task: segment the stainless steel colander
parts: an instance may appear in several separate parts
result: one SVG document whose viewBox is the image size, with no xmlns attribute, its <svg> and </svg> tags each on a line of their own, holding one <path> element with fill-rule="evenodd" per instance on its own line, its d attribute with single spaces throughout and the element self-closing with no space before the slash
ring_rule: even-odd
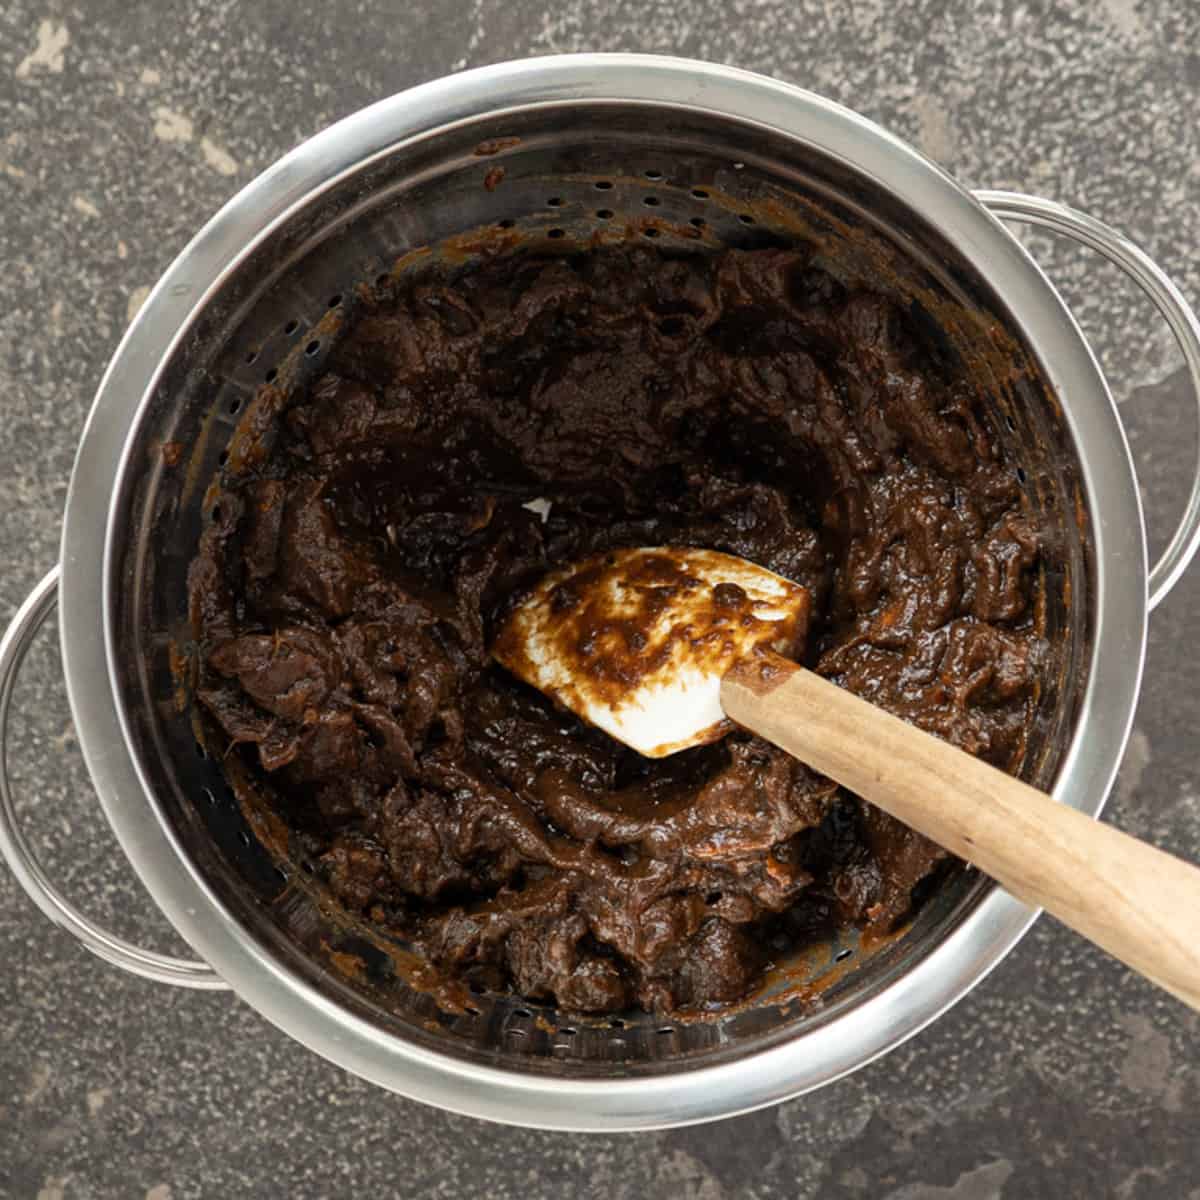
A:
<svg viewBox="0 0 1200 1200">
<path fill-rule="evenodd" d="M 750 1109 L 822 1085 L 904 1040 L 964 994 L 1013 947 L 1035 914 L 968 871 L 930 898 L 905 934 L 870 949 L 851 937 L 803 952 L 751 1003 L 718 1019 L 679 1025 L 641 1013 L 587 1023 L 514 998 L 480 994 L 467 1012 L 447 1013 L 407 980 L 403 955 L 338 914 L 304 871 L 278 859 L 261 815 L 234 803 L 219 766 L 198 746 L 186 686 L 186 571 L 206 519 L 207 488 L 253 421 L 263 386 L 303 389 L 365 294 L 424 250 L 462 263 L 485 246 L 572 245 L 637 238 L 681 252 L 804 240 L 841 279 L 895 296 L 946 367 L 986 393 L 1010 442 L 1028 502 L 1052 533 L 1041 585 L 1048 630 L 1061 647 L 1057 670 L 1046 680 L 1023 772 L 1067 804 L 1098 813 L 1124 748 L 1139 686 L 1148 612 L 1186 568 L 1200 538 L 1200 482 L 1162 560 L 1148 574 L 1138 489 L 1115 408 L 1091 353 L 1055 291 L 993 213 L 1033 221 L 1071 235 L 1121 264 L 1161 308 L 1200 380 L 1200 328 L 1178 292 L 1138 250 L 1099 223 L 1052 203 L 994 192 L 974 198 L 912 149 L 850 112 L 806 92 L 724 67 L 641 56 L 573 56 L 502 65 L 445 79 L 372 106 L 304 144 L 246 188 L 202 230 L 158 284 L 109 366 L 83 437 L 67 503 L 61 561 L 20 610 L 0 648 L 0 729 L 23 650 L 60 591 L 64 670 L 81 745 L 103 806 L 135 871 L 203 963 L 182 963 L 126 945 L 75 912 L 39 868 L 15 825 L 6 776 L 0 771 L 0 848 L 35 901 L 103 958 L 148 977 L 193 987 L 228 987 L 309 1047 L 384 1087 L 464 1113 L 536 1126 L 606 1130 L 688 1123 Z M 805 1006 L 783 1001 L 789 983 L 818 983 L 819 999 Z"/>
</svg>

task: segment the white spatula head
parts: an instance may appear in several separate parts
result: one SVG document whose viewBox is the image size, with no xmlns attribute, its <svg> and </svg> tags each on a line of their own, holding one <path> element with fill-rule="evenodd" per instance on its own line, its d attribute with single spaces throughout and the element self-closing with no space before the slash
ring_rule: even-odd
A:
<svg viewBox="0 0 1200 1200">
<path fill-rule="evenodd" d="M 608 552 L 547 575 L 510 615 L 497 638 L 492 654 L 504 667 L 563 706 L 648 757 L 660 757 L 723 737 L 732 727 L 719 705 L 720 679 L 735 662 L 763 646 L 789 657 L 800 656 L 811 610 L 808 590 L 744 559 L 709 550 L 682 548 L 639 548 Z"/>
</svg>

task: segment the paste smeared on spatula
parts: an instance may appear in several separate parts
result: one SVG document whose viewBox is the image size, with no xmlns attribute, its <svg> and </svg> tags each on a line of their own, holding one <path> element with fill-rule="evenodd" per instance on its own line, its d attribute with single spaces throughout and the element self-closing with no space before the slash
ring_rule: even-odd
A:
<svg viewBox="0 0 1200 1200">
<path fill-rule="evenodd" d="M 762 647 L 796 658 L 802 653 L 811 601 L 805 588 L 743 560 L 710 550 L 661 547 L 614 550 L 550 574 L 536 585 L 509 617 L 496 639 L 493 652 L 499 663 L 570 711 L 648 757 L 661 757 L 724 737 L 733 726 L 719 706 L 720 679 L 735 662 Z"/>
</svg>

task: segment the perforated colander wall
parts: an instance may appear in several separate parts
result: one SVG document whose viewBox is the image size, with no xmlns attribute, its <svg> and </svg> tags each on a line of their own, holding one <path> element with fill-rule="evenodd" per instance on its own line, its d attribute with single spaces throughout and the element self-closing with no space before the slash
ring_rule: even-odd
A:
<svg viewBox="0 0 1200 1200">
<path fill-rule="evenodd" d="M 397 149 L 342 181 L 251 251 L 179 345 L 136 432 L 148 468 L 122 499 L 128 532 L 117 625 L 126 669 L 120 685 L 139 756 L 163 814 L 226 909 L 288 970 L 398 1036 L 492 1065 L 571 1074 L 667 1070 L 740 1056 L 812 1027 L 883 989 L 961 921 L 986 885 L 960 874 L 925 906 L 907 935 L 863 954 L 853 933 L 800 953 L 755 1002 L 710 1020 L 680 1024 L 639 1012 L 601 1021 L 570 1017 L 517 998 L 478 993 L 464 1012 L 441 1012 L 431 997 L 407 985 L 386 945 L 336 912 L 303 864 L 284 861 L 274 852 L 267 819 L 238 807 L 220 764 L 198 742 L 184 669 L 192 644 L 186 604 L 186 571 L 212 507 L 205 494 L 218 471 L 237 469 L 236 436 L 267 389 L 304 389 L 364 297 L 387 288 L 419 249 L 462 262 L 489 238 L 514 252 L 639 239 L 679 252 L 806 241 L 815 246 L 821 264 L 848 283 L 888 292 L 906 304 L 939 353 L 995 400 L 997 424 L 1018 454 L 1028 501 L 1057 533 L 1044 582 L 1048 633 L 1064 642 L 1060 671 L 1046 682 L 1026 776 L 1048 783 L 1072 726 L 1086 652 L 1087 569 L 1074 515 L 1073 461 L 1052 401 L 1016 337 L 996 343 L 994 329 L 1012 325 L 985 287 L 915 214 L 901 211 L 869 181 L 775 133 L 667 109 L 614 104 L 540 108 L 474 122 Z M 797 978 L 828 983 L 816 1002 L 781 1004 L 771 1000 Z M 162 446 L 185 448 L 174 465 Z"/>
</svg>

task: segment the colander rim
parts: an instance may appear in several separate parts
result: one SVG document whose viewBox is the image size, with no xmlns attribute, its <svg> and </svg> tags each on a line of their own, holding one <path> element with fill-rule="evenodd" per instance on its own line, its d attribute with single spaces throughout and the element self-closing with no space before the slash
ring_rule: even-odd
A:
<svg viewBox="0 0 1200 1200">
<path fill-rule="evenodd" d="M 81 747 L 107 817 L 135 870 L 179 933 L 261 1014 L 317 1053 L 386 1088 L 460 1113 L 523 1125 L 582 1131 L 645 1129 L 692 1123 L 752 1110 L 828 1083 L 902 1043 L 956 1002 L 1005 957 L 1037 915 L 997 888 L 912 970 L 878 994 L 815 1030 L 730 1062 L 634 1078 L 562 1079 L 469 1063 L 384 1032 L 326 998 L 276 960 L 225 911 L 161 816 L 135 754 L 118 694 L 113 622 L 119 500 L 132 464 L 127 450 L 161 372 L 209 297 L 259 240 L 340 177 L 405 142 L 452 122 L 545 103 L 623 101 L 691 108 L 770 127 L 868 175 L 925 218 L 985 273 L 1000 299 L 1015 315 L 1057 394 L 1079 455 L 1096 557 L 1094 643 L 1079 720 L 1054 789 L 1057 798 L 1095 816 L 1103 806 L 1128 737 L 1140 683 L 1146 636 L 1146 547 L 1140 500 L 1123 430 L 1099 366 L 1058 294 L 1012 235 L 951 177 L 902 141 L 849 110 L 797 87 L 726 66 L 657 56 L 588 54 L 503 63 L 434 81 L 373 104 L 305 142 L 245 187 L 209 221 L 166 271 L 118 347 L 99 388 L 82 437 L 67 499 L 62 542 L 61 638 L 66 682 Z"/>
</svg>

